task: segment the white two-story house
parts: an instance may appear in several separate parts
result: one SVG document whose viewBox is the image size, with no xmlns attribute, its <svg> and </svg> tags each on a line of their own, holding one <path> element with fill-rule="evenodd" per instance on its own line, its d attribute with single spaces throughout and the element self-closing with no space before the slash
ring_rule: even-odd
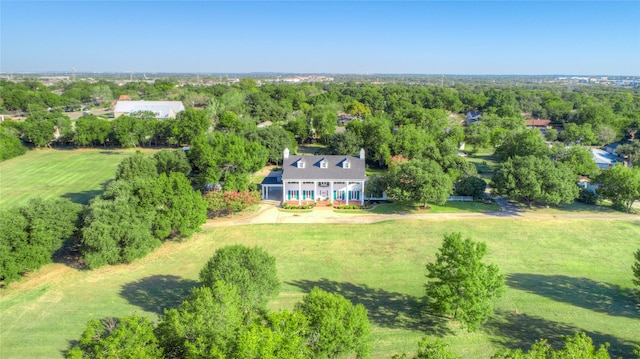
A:
<svg viewBox="0 0 640 359">
<path fill-rule="evenodd" d="M 283 155 L 283 168 L 281 176 L 267 178 L 263 183 L 263 198 L 267 198 L 270 191 L 282 190 L 282 203 L 296 203 L 301 204 L 311 202 L 327 201 L 332 203 L 364 205 L 364 186 L 366 181 L 365 166 L 365 158 L 364 149 L 360 150 L 359 156 L 332 155 L 290 155 L 289 150 L 285 149 Z"/>
</svg>

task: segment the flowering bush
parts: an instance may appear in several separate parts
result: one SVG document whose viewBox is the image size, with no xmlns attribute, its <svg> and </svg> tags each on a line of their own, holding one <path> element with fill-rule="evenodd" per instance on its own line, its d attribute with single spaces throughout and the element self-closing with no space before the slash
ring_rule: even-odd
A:
<svg viewBox="0 0 640 359">
<path fill-rule="evenodd" d="M 233 215 L 234 212 L 239 212 L 260 202 L 261 197 L 259 191 L 252 191 L 246 190 L 242 191 L 213 191 L 203 195 L 208 204 L 209 217 L 219 217 L 223 215 Z"/>
</svg>

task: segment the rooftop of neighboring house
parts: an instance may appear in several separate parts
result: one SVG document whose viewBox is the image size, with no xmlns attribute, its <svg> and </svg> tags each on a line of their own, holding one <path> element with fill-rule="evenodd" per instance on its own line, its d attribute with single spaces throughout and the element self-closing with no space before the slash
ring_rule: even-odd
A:
<svg viewBox="0 0 640 359">
<path fill-rule="evenodd" d="M 525 121 L 525 125 L 528 126 L 538 127 L 539 126 L 544 127 L 548 126 L 551 122 L 551 120 L 545 119 L 526 119 Z"/>
</svg>

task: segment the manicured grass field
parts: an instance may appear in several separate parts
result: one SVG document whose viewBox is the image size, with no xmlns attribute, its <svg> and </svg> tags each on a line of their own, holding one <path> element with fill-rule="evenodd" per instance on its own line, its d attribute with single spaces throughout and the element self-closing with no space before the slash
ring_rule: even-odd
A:
<svg viewBox="0 0 640 359">
<path fill-rule="evenodd" d="M 54 149 L 32 150 L 21 156 L 0 163 L 0 209 L 26 203 L 29 199 L 39 196 L 44 198 L 65 197 L 77 203 L 87 204 L 89 200 L 103 191 L 103 185 L 114 178 L 116 169 L 121 160 L 135 153 L 134 149 L 76 149 L 70 150 Z M 144 153 L 151 153 L 157 150 L 143 149 Z"/>
<path fill-rule="evenodd" d="M 196 285 L 199 271 L 217 248 L 231 243 L 265 247 L 276 259 L 282 286 L 280 295 L 271 305 L 271 309 L 290 308 L 314 286 L 340 293 L 352 301 L 366 306 L 373 326 L 373 358 L 387 358 L 396 353 L 415 350 L 417 341 L 425 334 L 442 336 L 462 358 L 489 358 L 498 348 L 527 346 L 540 337 L 554 338 L 579 330 L 586 331 L 597 343 L 610 342 L 612 357 L 632 358 L 632 347 L 640 341 L 640 313 L 633 295 L 631 277 L 632 253 L 640 247 L 640 221 L 577 221 L 543 220 L 467 219 L 463 220 L 392 221 L 369 225 L 275 224 L 209 229 L 182 243 L 171 242 L 147 257 L 132 264 L 107 267 L 92 271 L 77 270 L 63 263 L 49 265 L 26 279 L 0 291 L 0 358 L 47 358 L 60 357 L 71 341 L 78 339 L 89 319 L 140 313 L 155 319 L 164 307 L 177 305 L 190 288 Z M 434 259 L 444 232 L 459 231 L 464 235 L 487 243 L 489 251 L 486 261 L 496 263 L 507 276 L 507 292 L 496 304 L 496 315 L 480 332 L 470 333 L 425 312 L 421 304 L 426 263 Z"/>
</svg>

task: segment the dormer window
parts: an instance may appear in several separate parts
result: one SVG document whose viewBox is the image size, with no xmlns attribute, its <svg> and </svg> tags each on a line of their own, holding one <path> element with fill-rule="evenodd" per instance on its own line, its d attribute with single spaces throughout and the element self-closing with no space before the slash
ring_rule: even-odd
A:
<svg viewBox="0 0 640 359">
<path fill-rule="evenodd" d="M 343 162 L 343 168 L 348 169 L 350 168 L 350 161 L 347 159 L 346 158 Z"/>
<path fill-rule="evenodd" d="M 322 159 L 320 162 L 320 168 L 326 168 L 324 169 L 328 168 L 328 161 L 326 159 Z"/>
<path fill-rule="evenodd" d="M 300 159 L 297 163 L 297 168 L 305 168 L 305 163 L 304 159 Z"/>
</svg>

